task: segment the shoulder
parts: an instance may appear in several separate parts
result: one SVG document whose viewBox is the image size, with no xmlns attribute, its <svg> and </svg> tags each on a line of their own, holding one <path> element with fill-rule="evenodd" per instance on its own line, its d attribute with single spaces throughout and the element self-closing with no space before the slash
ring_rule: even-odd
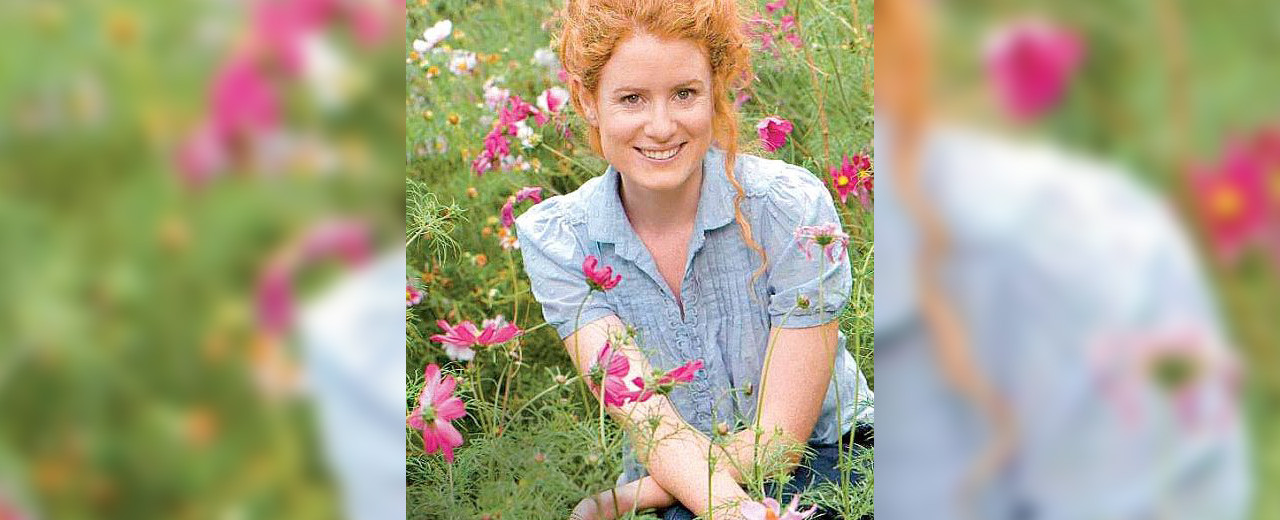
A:
<svg viewBox="0 0 1280 520">
<path fill-rule="evenodd" d="M 593 195 L 600 180 L 600 176 L 588 180 L 573 192 L 548 198 L 528 209 L 515 220 L 517 235 L 522 244 L 534 244 L 545 241 L 562 241 L 579 233 L 585 226 L 590 199 Z"/>
<path fill-rule="evenodd" d="M 800 221 L 805 214 L 824 207 L 834 207 L 831 196 L 821 179 L 805 168 L 779 160 L 768 159 L 746 154 L 739 154 L 736 159 L 735 172 L 747 199 L 753 203 L 762 207 L 766 213 L 776 218 L 791 221 Z"/>
</svg>

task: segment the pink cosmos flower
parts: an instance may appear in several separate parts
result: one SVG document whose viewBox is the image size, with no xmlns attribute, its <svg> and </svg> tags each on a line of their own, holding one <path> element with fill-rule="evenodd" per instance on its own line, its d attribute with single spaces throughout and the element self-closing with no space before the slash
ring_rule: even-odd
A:
<svg viewBox="0 0 1280 520">
<path fill-rule="evenodd" d="M 423 299 L 424 293 L 416 288 L 411 284 L 406 283 L 406 307 L 411 307 L 418 304 Z"/>
<path fill-rule="evenodd" d="M 773 2 L 766 3 L 766 11 L 771 14 L 780 9 L 784 9 L 786 5 L 786 0 L 776 0 Z"/>
<path fill-rule="evenodd" d="M 279 125 L 280 104 L 276 88 L 259 69 L 249 55 L 238 55 L 233 57 L 216 73 L 211 89 L 211 122 L 214 135 L 224 143 L 240 138 L 249 138 L 275 130 Z"/>
<path fill-rule="evenodd" d="M 503 315 L 499 315 L 495 317 L 482 322 L 482 329 L 476 340 L 477 345 L 488 346 L 501 344 L 511 340 L 522 332 L 518 325 L 507 323 Z"/>
<path fill-rule="evenodd" d="M 859 153 L 852 157 L 842 156 L 841 168 L 831 167 L 830 171 L 833 185 L 839 196 L 842 204 L 847 203 L 847 196 L 855 193 L 864 208 L 870 208 L 871 194 L 873 190 L 873 179 L 870 160 L 867 155 Z"/>
<path fill-rule="evenodd" d="M 259 278 L 256 289 L 256 303 L 258 315 L 259 326 L 262 330 L 272 334 L 283 334 L 292 322 L 293 310 L 293 300 L 292 269 L 283 262 L 273 262 L 268 265 Z"/>
<path fill-rule="evenodd" d="M 475 352 L 472 347 L 476 345 L 481 333 L 471 321 L 462 321 L 456 326 L 450 326 L 445 320 L 438 320 L 437 324 L 445 333 L 430 336 L 431 341 L 443 343 L 447 355 L 451 360 L 469 361 L 474 358 Z"/>
<path fill-rule="evenodd" d="M 797 511 L 799 497 L 794 495 L 785 512 L 777 501 L 770 497 L 766 497 L 760 502 L 745 502 L 740 506 L 742 514 L 749 520 L 803 520 L 808 518 L 816 512 L 816 505 L 805 511 Z"/>
<path fill-rule="evenodd" d="M 1077 33 L 1067 28 L 1057 26 L 1042 20 L 1020 20 L 999 29 L 989 36 L 986 43 L 984 60 L 988 75 L 1003 105 L 1017 119 L 1028 120 L 1041 115 L 1058 103 L 1070 79 L 1082 60 L 1084 50 L 1082 41 Z"/>
<path fill-rule="evenodd" d="M 1240 390 L 1242 371 L 1236 358 L 1204 328 L 1192 322 L 1108 334 L 1093 344 L 1087 358 L 1102 390 L 1124 423 L 1132 428 L 1150 420 L 1151 404 L 1148 398 L 1153 395 L 1164 398 L 1183 428 L 1196 429 L 1211 426 L 1220 428 L 1232 426 Z"/>
<path fill-rule="evenodd" d="M 494 163 L 494 157 L 487 149 L 481 151 L 473 161 L 471 166 L 472 170 L 477 176 L 481 176 L 486 172 L 492 170 Z"/>
<path fill-rule="evenodd" d="M 418 398 L 418 405 L 410 414 L 406 421 L 409 426 L 422 432 L 424 443 L 424 452 L 428 454 L 440 451 L 447 462 L 453 463 L 453 448 L 463 444 L 463 437 L 450 422 L 466 415 L 464 401 L 452 395 L 457 383 L 452 376 L 441 377 L 441 369 L 434 363 L 428 365 L 425 370 L 425 384 Z"/>
<path fill-rule="evenodd" d="M 601 269 L 597 269 L 598 260 L 596 256 L 592 255 L 587 255 L 582 265 L 583 272 L 591 289 L 603 292 L 614 288 L 620 281 L 622 277 L 620 274 L 615 277 L 611 267 L 606 266 Z"/>
<path fill-rule="evenodd" d="M 1232 145 L 1227 150 L 1223 162 L 1215 171 L 1200 169 L 1193 170 L 1189 178 L 1198 209 L 1204 222 L 1216 256 L 1228 265 L 1233 265 L 1248 244 L 1259 236 L 1266 224 L 1266 207 L 1261 166 L 1254 156 L 1241 146 Z"/>
<path fill-rule="evenodd" d="M 603 399 L 606 405 L 619 407 L 636 398 L 636 393 L 628 389 L 624 378 L 629 373 L 629 362 L 625 355 L 614 350 L 610 342 L 606 341 L 605 345 L 600 351 L 588 374 L 592 391 L 596 392 L 599 387 L 603 386 Z"/>
<path fill-rule="evenodd" d="M 757 125 L 757 130 L 762 143 L 767 151 L 772 152 L 780 148 L 786 144 L 787 136 L 792 132 L 793 128 L 792 123 L 785 119 L 780 118 L 773 116 L 762 119 Z"/>
<path fill-rule="evenodd" d="M 536 103 L 540 111 L 534 115 L 539 125 L 545 124 L 549 117 L 553 116 L 559 113 L 564 107 L 569 95 L 568 91 L 560 87 L 553 87 L 543 91 L 536 99 Z"/>
<path fill-rule="evenodd" d="M 532 105 L 524 101 L 517 95 L 511 95 L 508 99 L 508 107 L 503 109 L 499 115 L 500 126 L 509 128 L 513 135 L 515 131 L 514 124 L 525 119 L 530 115 L 537 113 L 537 109 Z"/>
<path fill-rule="evenodd" d="M 807 260 L 812 260 L 811 246 L 815 244 L 821 247 L 831 262 L 838 262 L 844 258 L 850 237 L 840 230 L 839 226 L 835 222 L 814 226 L 799 226 L 795 232 L 795 244 L 805 255 Z"/>
<path fill-rule="evenodd" d="M 511 228 L 514 224 L 514 205 L 516 200 L 515 197 L 508 197 L 501 210 L 501 225 L 505 228 Z"/>
<path fill-rule="evenodd" d="M 515 202 L 518 203 L 531 198 L 535 204 L 540 203 L 542 200 L 541 192 L 543 187 L 536 187 L 526 186 L 518 190 L 515 196 Z"/>
<path fill-rule="evenodd" d="M 651 385 L 645 385 L 643 378 L 637 377 L 632 381 L 640 390 L 634 400 L 641 403 L 656 394 L 666 395 L 678 384 L 691 382 L 694 378 L 697 371 L 703 369 L 704 365 L 702 360 L 695 360 L 672 370 L 661 376 Z"/>
<path fill-rule="evenodd" d="M 740 110 L 745 103 L 751 99 L 751 97 L 745 90 L 741 90 L 735 95 L 734 106 L 735 110 Z"/>
<path fill-rule="evenodd" d="M 510 147 L 506 137 L 503 133 L 504 126 L 499 125 L 494 128 L 488 133 L 484 139 L 485 152 L 491 157 L 500 159 L 510 154 Z"/>
</svg>

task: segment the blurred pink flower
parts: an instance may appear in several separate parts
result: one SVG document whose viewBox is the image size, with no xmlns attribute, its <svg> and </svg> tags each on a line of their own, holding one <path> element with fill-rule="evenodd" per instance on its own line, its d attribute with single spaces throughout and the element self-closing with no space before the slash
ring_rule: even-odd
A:
<svg viewBox="0 0 1280 520">
<path fill-rule="evenodd" d="M 477 343 L 480 332 L 471 321 L 462 321 L 456 326 L 450 326 L 445 320 L 438 320 L 437 324 L 445 333 L 430 336 L 431 341 L 442 343 L 449 358 L 453 360 L 469 361 L 474 358 L 475 353 L 472 349 Z"/>
<path fill-rule="evenodd" d="M 1234 419 L 1241 388 L 1241 368 L 1236 358 L 1203 327 L 1193 322 L 1188 322 L 1109 334 L 1096 341 L 1088 352 L 1088 360 L 1102 390 L 1124 423 L 1132 428 L 1152 419 L 1147 413 L 1151 412 L 1146 396 L 1155 395 L 1165 398 L 1183 428 L 1196 429 L 1208 426 L 1229 427 Z"/>
<path fill-rule="evenodd" d="M 176 153 L 176 165 L 187 187 L 196 188 L 204 186 L 214 177 L 230 165 L 230 151 L 224 141 L 220 139 L 211 124 L 203 124 L 196 128 L 179 146 Z"/>
<path fill-rule="evenodd" d="M 739 90 L 735 97 L 734 106 L 735 110 L 740 110 L 745 103 L 751 99 L 751 96 L 744 90 Z"/>
<path fill-rule="evenodd" d="M 791 122 L 785 119 L 780 118 L 773 116 L 762 119 L 757 125 L 757 130 L 762 143 L 765 149 L 770 152 L 775 151 L 786 144 L 787 136 L 793 131 L 793 126 Z"/>
<path fill-rule="evenodd" d="M 517 95 L 511 95 L 508 99 L 508 107 L 502 110 L 499 117 L 500 127 L 507 127 L 514 136 L 515 133 L 514 124 L 525 119 L 530 115 L 537 113 L 537 109 L 532 105 L 526 102 Z"/>
<path fill-rule="evenodd" d="M 267 266 L 258 279 L 255 296 L 259 327 L 262 331 L 275 335 L 281 335 L 285 333 L 292 321 L 293 313 L 293 303 L 292 268 L 282 262 L 272 262 Z"/>
<path fill-rule="evenodd" d="M 1213 169 L 1195 168 L 1190 175 L 1189 180 L 1197 206 L 1216 256 L 1227 265 L 1233 265 L 1249 243 L 1259 237 L 1266 224 L 1266 202 L 1264 192 L 1262 168 L 1258 160 L 1243 147 L 1231 144 L 1227 149 L 1220 165 Z"/>
<path fill-rule="evenodd" d="M 524 186 L 515 194 L 515 202 L 518 203 L 528 199 L 533 200 L 535 204 L 540 203 L 542 199 L 541 195 L 542 187 L 536 187 Z"/>
<path fill-rule="evenodd" d="M 776 0 L 773 2 L 766 3 L 766 11 L 771 14 L 780 9 L 784 9 L 786 5 L 786 0 Z"/>
<path fill-rule="evenodd" d="M 492 154 L 487 150 L 482 150 L 472 162 L 472 170 L 478 177 L 489 171 L 493 168 L 494 158 Z"/>
<path fill-rule="evenodd" d="M 998 29 L 987 38 L 984 59 L 988 75 L 1002 104 L 1017 119 L 1026 120 L 1038 117 L 1056 105 L 1062 96 L 1070 79 L 1083 58 L 1083 44 L 1078 34 L 1072 30 L 1041 20 L 1030 19 L 1016 21 Z"/>
<path fill-rule="evenodd" d="M 849 236 L 840 230 L 839 226 L 835 222 L 814 226 L 800 226 L 795 231 L 795 244 L 805 255 L 807 260 L 812 260 L 811 247 L 815 244 L 822 248 L 828 259 L 834 263 L 843 259 L 849 242 Z"/>
<path fill-rule="evenodd" d="M 328 219 L 316 223 L 308 230 L 301 243 L 301 252 L 300 261 L 312 262 L 334 254 L 349 265 L 357 265 L 366 261 L 371 255 L 371 242 L 370 231 L 365 223 L 358 220 L 344 219 Z"/>
<path fill-rule="evenodd" d="M 253 1 L 252 27 L 251 32 L 255 42 L 270 56 L 277 60 L 284 70 L 290 74 L 296 74 L 301 71 L 303 59 L 303 48 L 306 38 L 321 30 L 323 26 L 338 14 L 338 2 L 334 0 L 292 0 L 270 1 Z"/>
<path fill-rule="evenodd" d="M 508 197 L 501 210 L 501 225 L 505 228 L 513 227 L 515 218 L 513 208 L 515 201 L 515 197 Z"/>
<path fill-rule="evenodd" d="M 603 269 L 597 269 L 598 260 L 596 256 L 592 255 L 587 255 L 582 266 L 582 268 L 588 284 L 592 290 L 605 291 L 612 289 L 619 283 L 622 277 L 620 274 L 614 277 L 612 268 L 608 266 L 603 267 Z"/>
<path fill-rule="evenodd" d="M 593 392 L 597 392 L 601 385 L 604 389 L 603 398 L 606 405 L 616 406 L 620 407 L 636 397 L 636 393 L 628 389 L 624 378 L 629 372 L 629 362 L 625 355 L 614 350 L 610 342 L 606 341 L 604 347 L 600 350 L 595 361 L 587 373 Z"/>
<path fill-rule="evenodd" d="M 211 88 L 211 124 L 215 137 L 225 144 L 237 139 L 248 139 L 276 130 L 279 125 L 280 104 L 275 87 L 258 68 L 249 55 L 235 55 L 221 67 L 214 77 Z"/>
<path fill-rule="evenodd" d="M 411 284 L 406 283 L 406 307 L 411 307 L 420 303 L 423 298 L 424 294 L 423 292 L 417 289 Z"/>
<path fill-rule="evenodd" d="M 459 446 L 463 443 L 462 435 L 450 422 L 466 415 L 464 402 L 452 394 L 458 382 L 451 376 L 441 376 L 441 369 L 434 362 L 425 368 L 425 383 L 417 401 L 417 406 L 410 414 L 406 421 L 409 426 L 422 432 L 424 443 L 424 452 L 428 454 L 440 451 L 447 462 L 453 463 L 453 448 Z"/>
<path fill-rule="evenodd" d="M 844 155 L 840 168 L 831 167 L 830 171 L 832 178 L 832 183 L 838 194 L 842 203 L 847 203 L 848 194 L 856 194 L 864 208 L 870 208 L 873 185 L 873 178 L 870 160 L 865 154 L 857 153 L 851 158 Z"/>
<path fill-rule="evenodd" d="M 650 385 L 645 384 L 643 378 L 637 377 L 632 381 L 640 390 L 634 399 L 637 402 L 642 402 L 657 394 L 666 395 L 678 384 L 691 382 L 699 370 L 703 369 L 704 365 L 703 360 L 694 360 L 670 371 L 660 377 Z"/>
<path fill-rule="evenodd" d="M 490 346 L 504 343 L 511 340 L 522 332 L 520 328 L 514 324 L 509 324 L 501 314 L 495 317 L 482 322 L 482 329 L 476 340 L 476 345 L 486 346 Z"/>
<path fill-rule="evenodd" d="M 816 505 L 805 511 L 797 511 L 799 496 L 794 496 L 785 512 L 781 507 L 780 503 L 770 497 L 766 497 L 760 502 L 745 502 L 740 506 L 743 516 L 748 520 L 803 520 L 809 518 L 817 510 Z"/>
</svg>

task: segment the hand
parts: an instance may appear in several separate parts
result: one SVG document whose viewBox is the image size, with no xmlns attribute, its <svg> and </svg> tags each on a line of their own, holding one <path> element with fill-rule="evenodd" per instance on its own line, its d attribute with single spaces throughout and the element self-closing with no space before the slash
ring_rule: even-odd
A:
<svg viewBox="0 0 1280 520">
<path fill-rule="evenodd" d="M 580 501 L 574 508 L 569 517 L 569 520 L 600 520 L 595 500 L 591 497 L 587 497 Z"/>
</svg>

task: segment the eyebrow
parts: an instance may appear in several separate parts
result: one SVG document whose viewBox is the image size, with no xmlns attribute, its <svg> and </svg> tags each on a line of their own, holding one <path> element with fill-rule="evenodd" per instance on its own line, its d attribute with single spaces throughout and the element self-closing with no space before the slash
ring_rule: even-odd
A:
<svg viewBox="0 0 1280 520">
<path fill-rule="evenodd" d="M 614 95 L 624 92 L 648 93 L 649 89 L 638 87 L 622 86 L 613 89 L 612 92 Z M 675 85 L 672 90 L 685 87 L 692 85 L 701 87 L 704 83 L 698 79 L 689 79 Z"/>
</svg>

